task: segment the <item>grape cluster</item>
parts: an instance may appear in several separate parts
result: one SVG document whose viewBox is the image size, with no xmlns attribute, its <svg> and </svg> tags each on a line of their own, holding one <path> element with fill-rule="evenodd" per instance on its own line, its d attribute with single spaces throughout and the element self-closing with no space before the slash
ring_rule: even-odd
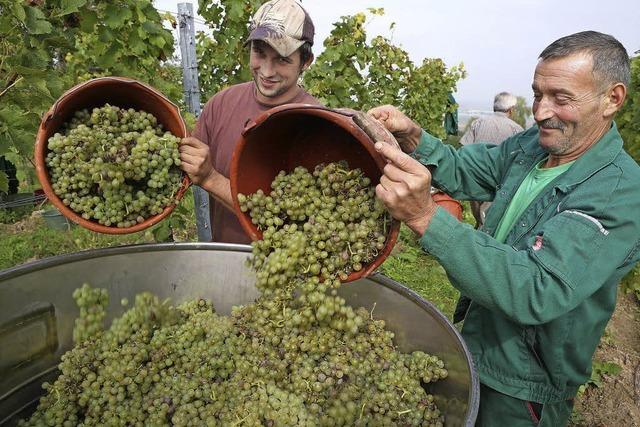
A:
<svg viewBox="0 0 640 427">
<path fill-rule="evenodd" d="M 374 318 L 364 307 L 353 311 L 359 325 L 357 333 L 346 333 L 320 321 L 300 322 L 305 306 L 283 305 L 283 300 L 260 297 L 256 303 L 234 308 L 231 316 L 218 316 L 209 300 L 195 299 L 174 307 L 147 292 L 136 296 L 134 304 L 106 330 L 92 329 L 92 335 L 64 355 L 59 366 L 61 374 L 53 383 L 44 383 L 46 394 L 41 398 L 37 410 L 29 420 L 21 421 L 20 426 L 86 426 L 107 424 L 117 426 L 168 425 L 180 426 L 221 425 L 266 426 L 367 426 L 372 425 L 443 426 L 443 418 L 435 405 L 433 396 L 425 392 L 423 385 L 448 376 L 441 360 L 418 351 L 408 354 L 398 352 L 393 343 L 393 333 L 384 330 L 385 322 Z M 84 295 L 100 295 L 98 301 L 90 297 L 77 301 L 82 304 L 100 304 L 103 300 L 104 290 L 83 288 Z"/>
<path fill-rule="evenodd" d="M 108 294 L 105 289 L 95 288 L 91 288 L 88 283 L 84 283 L 81 288 L 76 289 L 72 295 L 76 303 L 80 310 L 80 315 L 75 321 L 73 333 L 73 342 L 78 345 L 104 328 L 103 320 L 106 315 L 106 307 L 108 303 Z"/>
<path fill-rule="evenodd" d="M 31 419 L 21 422 L 21 426 L 91 426 L 95 425 L 132 426 L 154 425 L 199 426 L 442 426 L 445 420 L 424 386 L 448 376 L 442 359 L 417 351 L 407 354 L 399 352 L 393 342 L 394 334 L 385 329 L 385 322 L 363 308 L 352 309 L 337 293 L 341 275 L 355 270 L 353 256 L 370 257 L 384 242 L 386 213 L 376 205 L 369 181 L 358 170 L 351 171 L 342 163 L 317 168 L 312 175 L 300 167 L 290 175 L 278 175 L 270 195 L 249 195 L 241 202 L 265 228 L 265 241 L 254 243 L 251 262 L 261 294 L 253 304 L 233 307 L 230 316 L 218 316 L 211 301 L 199 298 L 174 307 L 147 292 L 137 295 L 133 306 L 104 331 L 101 316 L 86 317 L 90 314 L 101 313 L 106 303 L 105 291 L 84 286 L 73 295 L 80 306 L 82 331 L 73 335 L 85 339 L 64 355 L 59 366 L 61 374 L 53 384 L 43 384 L 46 392 Z M 335 202 L 329 211 L 324 203 L 333 198 Z M 308 210 L 317 198 L 323 202 Z M 273 215 L 259 215 L 260 209 Z"/>
<path fill-rule="evenodd" d="M 267 195 L 261 190 L 248 196 L 239 193 L 238 198 L 242 212 L 249 212 L 252 222 L 263 232 L 263 239 L 254 243 L 252 266 L 259 272 L 257 287 L 262 288 L 281 286 L 279 275 L 290 279 L 297 276 L 310 277 L 320 275 L 325 278 L 345 280 L 350 273 L 362 270 L 364 265 L 372 261 L 384 247 L 390 219 L 384 207 L 375 196 L 375 190 L 370 180 L 360 169 L 349 169 L 348 164 L 344 161 L 318 165 L 312 173 L 303 167 L 297 167 L 288 175 L 282 170 L 271 183 L 272 191 Z"/>
<path fill-rule="evenodd" d="M 164 132 L 154 116 L 148 113 L 105 104 L 103 107 L 77 111 L 62 133 L 57 133 L 48 139 L 48 153 L 45 159 L 54 192 L 64 204 L 87 220 L 92 220 L 106 226 L 129 227 L 142 222 L 148 217 L 161 213 L 165 207 L 173 203 L 182 179 L 178 146 L 180 139 L 168 132 Z"/>
</svg>

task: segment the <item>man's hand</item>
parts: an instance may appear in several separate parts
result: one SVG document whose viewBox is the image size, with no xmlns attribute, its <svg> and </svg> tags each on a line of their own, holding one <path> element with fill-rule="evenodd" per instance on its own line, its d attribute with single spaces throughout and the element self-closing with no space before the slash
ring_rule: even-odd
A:
<svg viewBox="0 0 640 427">
<path fill-rule="evenodd" d="M 182 170 L 188 174 L 193 183 L 200 186 L 219 201 L 228 209 L 233 211 L 233 202 L 230 187 L 229 179 L 214 169 L 210 155 L 210 150 L 208 146 L 196 138 L 192 137 L 183 138 L 179 147 Z"/>
<path fill-rule="evenodd" d="M 367 113 L 380 122 L 388 130 L 393 134 L 404 152 L 409 153 L 413 152 L 419 144 L 422 133 L 422 129 L 397 108 L 390 105 L 384 105 L 370 109 Z"/>
<path fill-rule="evenodd" d="M 181 163 L 181 169 L 188 174 L 194 184 L 202 186 L 208 180 L 209 180 L 217 173 L 213 167 L 210 157 L 210 150 L 208 146 L 196 138 L 192 137 L 183 138 L 179 147 Z"/>
<path fill-rule="evenodd" d="M 389 162 L 385 167 L 380 182 L 376 188 L 376 195 L 386 206 L 394 218 L 403 222 L 417 234 L 421 236 L 426 230 L 437 207 L 430 194 L 431 186 L 431 175 L 429 170 L 413 158 L 388 144 L 382 143 L 376 143 L 375 147 Z"/>
</svg>

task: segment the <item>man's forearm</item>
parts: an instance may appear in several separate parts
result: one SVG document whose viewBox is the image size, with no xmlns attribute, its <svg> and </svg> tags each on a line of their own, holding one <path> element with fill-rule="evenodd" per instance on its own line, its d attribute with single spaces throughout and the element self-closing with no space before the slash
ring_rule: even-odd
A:
<svg viewBox="0 0 640 427">
<path fill-rule="evenodd" d="M 233 203 L 229 179 L 214 170 L 213 173 L 203 182 L 199 185 L 218 201 L 222 203 L 227 209 L 233 211 Z"/>
</svg>

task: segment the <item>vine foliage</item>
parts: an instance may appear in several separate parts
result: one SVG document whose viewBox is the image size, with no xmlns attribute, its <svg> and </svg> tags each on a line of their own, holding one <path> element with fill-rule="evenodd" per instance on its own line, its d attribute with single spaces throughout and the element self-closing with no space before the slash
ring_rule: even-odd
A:
<svg viewBox="0 0 640 427">
<path fill-rule="evenodd" d="M 338 108 L 347 107 L 366 111 L 374 106 L 388 103 L 396 105 L 432 134 L 445 138 L 443 119 L 446 112 L 458 107 L 447 103 L 448 93 L 455 91 L 457 81 L 466 75 L 462 65 L 447 69 L 442 59 L 426 59 L 419 65 L 414 64 L 403 49 L 393 44 L 390 39 L 380 36 L 368 40 L 366 30 L 367 19 L 385 14 L 382 8 L 370 8 L 367 12 L 341 17 L 324 43 L 324 49 L 303 77 L 303 86 L 326 106 Z M 249 20 L 263 1 L 259 0 L 240 2 L 232 0 L 222 0 L 215 2 L 199 0 L 199 12 L 212 30 L 213 36 L 199 32 L 197 45 L 201 88 L 206 99 L 225 87 L 252 79 L 248 65 L 248 50 L 244 44 L 247 37 Z"/>
<path fill-rule="evenodd" d="M 118 0 L 107 2 L 96 0 L 0 0 L 0 154 L 20 166 L 24 178 L 33 173 L 31 162 L 36 132 L 42 115 L 65 90 L 78 83 L 96 76 L 111 75 L 123 75 L 149 83 L 177 100 L 181 92 L 172 75 L 172 67 L 163 67 L 163 61 L 172 55 L 174 42 L 171 32 L 163 27 L 163 19 L 150 0 Z M 0 171 L 0 191 L 7 191 L 7 176 Z"/>
<path fill-rule="evenodd" d="M 636 56 L 631 59 L 631 79 L 625 103 L 621 111 L 616 118 L 616 122 L 624 141 L 624 148 L 636 161 L 640 163 L 640 56 Z M 636 54 L 640 54 L 639 50 Z"/>
</svg>

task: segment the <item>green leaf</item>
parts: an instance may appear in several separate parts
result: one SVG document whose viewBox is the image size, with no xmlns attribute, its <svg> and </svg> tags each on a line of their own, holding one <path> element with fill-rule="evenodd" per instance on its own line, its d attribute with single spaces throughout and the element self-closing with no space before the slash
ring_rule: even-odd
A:
<svg viewBox="0 0 640 427">
<path fill-rule="evenodd" d="M 142 24 L 142 29 L 148 34 L 157 34 L 161 33 L 162 29 L 159 25 L 155 23 L 150 21 L 147 21 Z"/>
<path fill-rule="evenodd" d="M 44 80 L 40 79 L 37 79 L 29 81 L 29 84 L 33 87 L 40 93 L 48 97 L 48 98 L 52 98 L 52 96 L 47 86 L 47 82 Z"/>
<path fill-rule="evenodd" d="M 152 44 L 160 48 L 163 48 L 166 44 L 166 42 L 163 36 L 161 35 L 158 35 L 151 37 L 149 40 Z"/>
<path fill-rule="evenodd" d="M 130 9 L 126 7 L 119 7 L 115 5 L 111 4 L 106 7 L 105 13 L 105 21 L 106 25 L 113 29 L 117 28 L 121 26 L 128 20 L 132 18 L 132 13 Z"/>
<path fill-rule="evenodd" d="M 85 11 L 80 17 L 80 27 L 83 32 L 89 33 L 94 31 L 95 24 L 99 21 L 96 13 L 92 11 Z"/>
<path fill-rule="evenodd" d="M 53 97 L 57 97 L 63 92 L 65 88 L 65 84 L 62 79 L 57 76 L 53 75 L 47 79 L 47 86 L 49 89 L 49 91 Z"/>
<path fill-rule="evenodd" d="M 98 31 L 98 37 L 101 42 L 106 43 L 110 43 L 114 38 L 113 32 L 108 28 L 105 26 L 101 26 Z"/>
<path fill-rule="evenodd" d="M 153 230 L 154 239 L 158 242 L 170 241 L 170 237 L 172 236 L 172 230 L 168 221 L 164 221 L 159 224 Z"/>
<path fill-rule="evenodd" d="M 88 0 L 61 0 L 61 11 L 58 16 L 61 16 L 76 12 L 78 12 L 80 7 L 84 6 Z"/>
<path fill-rule="evenodd" d="M 14 15 L 20 22 L 24 22 L 26 18 L 26 13 L 24 9 L 24 6 L 18 2 L 14 2 L 12 6 L 12 10 Z"/>
<path fill-rule="evenodd" d="M 97 59 L 97 63 L 102 67 L 106 68 L 110 68 L 114 66 L 117 60 L 120 56 L 120 51 L 121 47 L 118 43 L 114 43 L 106 52 Z"/>
<path fill-rule="evenodd" d="M 129 35 L 127 42 L 128 47 L 130 50 L 132 52 L 139 55 L 144 53 L 146 49 L 146 43 L 142 40 L 137 31 L 133 30 Z"/>
<path fill-rule="evenodd" d="M 246 2 L 238 1 L 232 1 L 229 5 L 229 11 L 228 9 L 230 19 L 233 20 L 237 20 L 242 17 L 244 13 L 245 3 Z"/>
<path fill-rule="evenodd" d="M 42 34 L 47 34 L 51 32 L 53 27 L 47 20 L 44 14 L 39 8 L 35 7 L 28 7 L 25 9 L 26 15 L 25 24 L 30 33 L 35 35 Z"/>
<path fill-rule="evenodd" d="M 0 171 L 0 192 L 8 192 L 8 186 L 9 182 L 7 174 L 3 171 Z"/>
</svg>

